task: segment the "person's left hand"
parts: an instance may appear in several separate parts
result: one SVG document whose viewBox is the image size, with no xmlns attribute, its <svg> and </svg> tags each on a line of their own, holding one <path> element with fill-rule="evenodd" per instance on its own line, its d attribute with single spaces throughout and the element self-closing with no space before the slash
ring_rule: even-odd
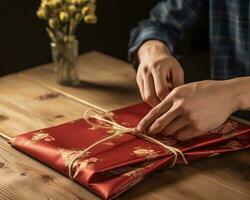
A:
<svg viewBox="0 0 250 200">
<path fill-rule="evenodd" d="M 225 122 L 229 115 L 238 109 L 237 93 L 234 88 L 235 88 L 232 80 L 222 81 L 204 81 L 191 83 L 180 86 L 171 91 L 169 95 L 159 104 L 150 111 L 141 121 L 138 125 L 137 129 L 148 134 L 154 134 L 161 133 L 165 135 L 172 135 L 181 140 L 186 140 L 205 133 L 216 128 Z"/>
</svg>

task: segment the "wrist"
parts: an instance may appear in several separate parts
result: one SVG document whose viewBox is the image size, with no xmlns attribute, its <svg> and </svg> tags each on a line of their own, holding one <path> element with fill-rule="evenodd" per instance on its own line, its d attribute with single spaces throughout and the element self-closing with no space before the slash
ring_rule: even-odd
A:
<svg viewBox="0 0 250 200">
<path fill-rule="evenodd" d="M 149 40 L 145 42 L 139 47 L 139 48 L 137 52 L 137 58 L 139 62 L 145 57 L 150 56 L 148 55 L 161 54 L 171 55 L 170 51 L 166 45 L 166 44 L 158 40 Z"/>
<path fill-rule="evenodd" d="M 241 110 L 249 110 L 250 108 L 250 77 L 239 77 L 241 78 L 236 78 L 228 80 L 230 83 L 229 89 L 232 91 L 232 100 L 234 103 L 236 111 Z"/>
</svg>

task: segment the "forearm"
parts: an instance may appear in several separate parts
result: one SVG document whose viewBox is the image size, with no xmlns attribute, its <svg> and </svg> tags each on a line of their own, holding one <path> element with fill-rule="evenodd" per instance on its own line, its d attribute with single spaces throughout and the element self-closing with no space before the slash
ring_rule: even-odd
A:
<svg viewBox="0 0 250 200">
<path fill-rule="evenodd" d="M 229 80 L 230 82 L 233 94 L 233 101 L 235 101 L 237 106 L 237 110 L 250 110 L 250 76 L 246 77 L 242 77 Z"/>
</svg>

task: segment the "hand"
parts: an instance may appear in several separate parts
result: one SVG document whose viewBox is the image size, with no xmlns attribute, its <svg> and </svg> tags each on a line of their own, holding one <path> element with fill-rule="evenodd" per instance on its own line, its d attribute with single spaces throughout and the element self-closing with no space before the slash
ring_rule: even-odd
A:
<svg viewBox="0 0 250 200">
<path fill-rule="evenodd" d="M 180 85 L 184 84 L 184 73 L 180 65 L 176 59 L 170 55 L 169 51 L 165 44 L 159 41 L 155 40 L 151 40 L 146 42 L 139 48 L 138 53 L 138 57 L 140 64 L 138 68 L 137 76 L 136 78 L 142 98 L 146 102 L 153 107 L 159 103 L 168 95 L 169 91 L 169 87 L 176 87 Z"/>
<path fill-rule="evenodd" d="M 230 80 L 225 81 L 204 81 L 187 84 L 176 88 L 159 104 L 150 111 L 138 125 L 138 130 L 151 134 L 161 133 L 165 135 L 171 135 L 180 140 L 186 140 L 198 136 L 216 128 L 224 123 L 231 113 L 239 109 L 238 100 L 239 94 L 239 90 L 234 88 L 237 84 Z"/>
</svg>

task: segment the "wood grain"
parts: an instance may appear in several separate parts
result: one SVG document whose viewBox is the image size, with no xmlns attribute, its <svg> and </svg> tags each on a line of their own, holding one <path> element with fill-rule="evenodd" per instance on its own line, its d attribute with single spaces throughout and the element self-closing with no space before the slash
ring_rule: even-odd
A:
<svg viewBox="0 0 250 200">
<path fill-rule="evenodd" d="M 0 131 L 7 133 L 11 136 L 36 129 L 38 129 L 58 124 L 73 120 L 82 117 L 85 110 L 91 108 L 83 104 L 79 103 L 60 94 L 21 78 L 16 75 L 10 75 L 0 79 L 0 106 L 1 110 L 0 121 Z"/>
<path fill-rule="evenodd" d="M 83 111 L 91 107 L 102 110 L 112 110 L 140 102 L 139 94 L 135 81 L 135 74 L 131 66 L 124 62 L 97 52 L 92 52 L 87 54 L 82 55 L 79 60 L 79 73 L 83 83 L 81 87 L 75 88 L 58 85 L 54 80 L 52 65 L 48 64 L 41 66 L 19 73 L 0 78 L 0 132 L 3 132 L 10 136 L 29 131 L 61 123 L 78 118 L 82 116 Z M 130 190 L 119 198 L 125 200 L 136 199 L 140 200 L 193 199 L 201 200 L 224 199 L 236 199 L 243 200 L 250 199 L 250 151 L 246 150 L 209 159 L 205 159 L 187 166 L 180 166 L 157 173 L 150 176 L 144 181 Z M 68 179 L 38 162 L 12 148 L 0 137 L 0 200 L 19 199 L 26 200 L 35 199 L 39 200 L 48 199 L 69 199 L 94 200 L 99 198 Z"/>
<path fill-rule="evenodd" d="M 32 159 L 20 152 L 9 146 L 5 141 L 0 138 L 0 199 L 3 200 L 49 200 L 47 199 L 54 200 L 95 200 L 100 199 L 81 186 L 75 183 L 62 175 L 47 167 L 39 162 Z"/>
<path fill-rule="evenodd" d="M 250 200 L 250 178 L 249 180 L 250 174 L 250 150 L 242 150 L 242 151 L 226 154 L 228 155 L 221 155 L 212 159 L 207 159 L 194 163 L 192 166 L 198 170 L 201 174 L 212 182 L 220 184 L 224 186 L 247 196 L 248 196 Z"/>
<path fill-rule="evenodd" d="M 0 100 L 0 107 L 1 115 L 4 116 L 4 119 L 0 121 L 0 131 L 4 133 L 9 136 L 14 136 L 18 134 L 37 129 L 42 128 L 47 126 L 47 124 L 39 119 L 35 118 L 33 118 L 29 115 L 26 115 L 27 112 L 24 111 L 12 104 L 1 99 Z"/>
<path fill-rule="evenodd" d="M 27 70 L 20 73 L 20 76 L 29 80 L 33 81 L 58 92 L 78 100 L 81 102 L 88 104 L 90 102 L 99 108 L 107 110 L 112 110 L 134 104 L 141 101 L 140 95 L 135 82 L 135 72 L 131 65 L 127 63 L 103 54 L 96 52 L 91 52 L 80 56 L 79 61 L 79 66 L 78 70 L 82 81 L 82 85 L 76 88 L 70 87 L 65 87 L 57 84 L 54 78 L 53 71 L 53 66 L 50 64 L 48 64 Z"/>
<path fill-rule="evenodd" d="M 156 173 L 148 177 L 140 184 L 123 195 L 122 195 L 120 199 L 128 200 L 133 199 L 143 200 L 145 198 L 149 200 L 152 199 L 176 200 L 183 199 L 207 200 L 214 199 L 233 199 L 231 200 L 240 199 L 249 199 L 249 195 L 235 189 L 214 181 L 208 178 L 202 174 L 200 170 L 196 170 L 193 165 L 195 165 L 198 163 L 194 163 L 189 166 L 177 166 L 173 169 L 167 169 L 161 173 Z M 204 160 L 200 161 L 201 164 Z M 210 161 L 214 159 L 213 157 Z"/>
</svg>

